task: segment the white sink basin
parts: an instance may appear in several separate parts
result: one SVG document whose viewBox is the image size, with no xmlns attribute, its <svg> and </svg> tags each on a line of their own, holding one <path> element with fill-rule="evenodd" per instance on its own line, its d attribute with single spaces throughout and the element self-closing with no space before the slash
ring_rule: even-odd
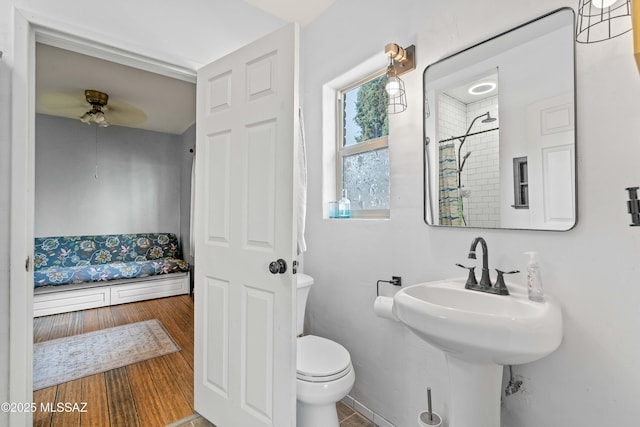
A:
<svg viewBox="0 0 640 427">
<path fill-rule="evenodd" d="M 399 320 L 425 341 L 457 358 L 472 362 L 506 365 L 528 363 L 546 356 L 559 346 L 562 338 L 562 316 L 559 304 L 547 294 L 545 302 L 539 303 L 529 300 L 525 288 L 508 285 L 511 295 L 505 296 L 464 289 L 465 279 L 454 279 L 408 286 L 395 294 L 393 309 Z"/>
</svg>

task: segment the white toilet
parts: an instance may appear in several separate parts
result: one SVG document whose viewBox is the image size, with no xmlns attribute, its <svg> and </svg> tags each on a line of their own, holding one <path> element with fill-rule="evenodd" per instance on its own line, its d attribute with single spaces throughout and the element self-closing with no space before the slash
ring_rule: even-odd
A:
<svg viewBox="0 0 640 427">
<path fill-rule="evenodd" d="M 339 427 L 339 423 L 336 408 L 336 403 L 346 396 L 353 386 L 355 381 L 355 376 L 349 353 L 342 345 L 327 339 L 311 335 L 302 336 L 307 298 L 311 287 L 314 282 L 313 278 L 304 274 L 297 274 L 297 421 L 297 427 Z"/>
</svg>

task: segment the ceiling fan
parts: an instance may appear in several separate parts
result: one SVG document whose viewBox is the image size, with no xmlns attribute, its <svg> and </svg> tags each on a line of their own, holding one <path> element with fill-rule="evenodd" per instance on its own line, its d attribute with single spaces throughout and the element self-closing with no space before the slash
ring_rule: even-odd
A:
<svg viewBox="0 0 640 427">
<path fill-rule="evenodd" d="M 42 94 L 38 100 L 38 112 L 64 117 L 78 119 L 85 123 L 90 124 L 94 123 L 99 126 L 105 127 L 111 125 L 116 125 L 128 127 L 138 125 L 146 121 L 147 116 L 140 108 L 120 100 L 110 100 L 108 93 L 92 89 L 88 89 L 83 92 L 49 92 Z"/>
<path fill-rule="evenodd" d="M 94 123 L 101 127 L 106 127 L 110 124 L 105 117 L 106 106 L 109 98 L 108 94 L 94 90 L 85 90 L 85 95 L 87 102 L 91 105 L 91 109 L 83 114 L 80 118 L 81 122 L 89 124 Z"/>
</svg>

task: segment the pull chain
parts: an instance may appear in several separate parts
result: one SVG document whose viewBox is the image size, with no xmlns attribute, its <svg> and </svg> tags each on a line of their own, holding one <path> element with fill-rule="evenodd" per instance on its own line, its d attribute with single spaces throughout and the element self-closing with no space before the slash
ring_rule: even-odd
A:
<svg viewBox="0 0 640 427">
<path fill-rule="evenodd" d="M 94 178 L 98 180 L 98 128 L 97 124 L 93 127 L 95 127 L 95 171 Z"/>
</svg>

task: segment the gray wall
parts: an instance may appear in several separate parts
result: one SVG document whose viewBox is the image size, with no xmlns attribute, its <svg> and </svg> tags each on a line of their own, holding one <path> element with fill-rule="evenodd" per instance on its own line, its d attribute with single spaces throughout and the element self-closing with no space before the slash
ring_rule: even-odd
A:
<svg viewBox="0 0 640 427">
<path fill-rule="evenodd" d="M 190 236 L 191 189 L 192 165 L 195 158 L 196 126 L 194 124 L 179 137 L 180 142 L 181 168 L 180 203 L 180 209 L 181 213 L 180 222 L 180 232 L 182 243 L 183 253 L 187 261 L 192 262 L 191 256 L 193 255 L 189 246 Z M 193 153 L 188 150 L 194 149 Z"/>
<path fill-rule="evenodd" d="M 98 141 L 96 154 L 96 127 L 87 125 L 77 120 L 38 114 L 36 118 L 35 236 L 154 232 L 170 232 L 180 235 L 181 200 L 181 136 L 116 126 L 97 128 Z"/>
<path fill-rule="evenodd" d="M 640 185 L 637 162 L 640 157 L 640 78 L 633 58 L 632 33 L 602 43 L 577 46 L 577 146 L 579 213 L 577 228 L 567 232 L 547 232 L 430 228 L 422 221 L 422 73 L 427 64 L 563 5 L 575 7 L 578 3 L 553 0 L 527 1 L 493 0 L 439 2 L 400 0 L 393 3 L 396 18 L 389 18 L 387 2 L 380 0 L 338 0 L 321 18 L 302 30 L 302 90 L 308 148 L 309 194 L 305 272 L 315 277 L 307 308 L 309 332 L 334 339 L 349 349 L 357 376 L 352 396 L 399 427 L 415 427 L 418 411 L 425 409 L 426 386 L 433 388 L 435 409 L 447 415 L 448 377 L 443 353 L 422 342 L 401 325 L 373 315 L 376 280 L 401 275 L 405 285 L 463 275 L 453 263 L 465 261 L 471 239 L 481 234 L 488 241 L 490 266 L 526 270 L 525 250 L 539 251 L 545 290 L 561 301 L 563 311 L 564 339 L 558 351 L 536 362 L 513 367 L 524 380 L 524 391 L 503 399 L 503 427 L 572 426 L 598 427 L 603 421 L 593 414 L 605 414 L 607 426 L 635 426 L 640 416 L 638 401 L 640 346 L 640 288 L 638 281 L 640 246 L 640 229 L 629 227 L 625 187 Z M 382 55 L 385 43 L 416 44 L 418 68 L 404 76 L 409 104 L 407 111 L 391 117 L 389 138 L 391 169 L 391 219 L 338 221 L 323 219 L 322 176 L 333 172 L 323 169 L 323 133 L 322 86 L 373 56 Z M 380 290 L 390 296 L 395 290 L 383 285 Z M 348 49 L 334 49 L 347 41 Z M 524 273 L 513 279 L 524 283 Z"/>
</svg>

